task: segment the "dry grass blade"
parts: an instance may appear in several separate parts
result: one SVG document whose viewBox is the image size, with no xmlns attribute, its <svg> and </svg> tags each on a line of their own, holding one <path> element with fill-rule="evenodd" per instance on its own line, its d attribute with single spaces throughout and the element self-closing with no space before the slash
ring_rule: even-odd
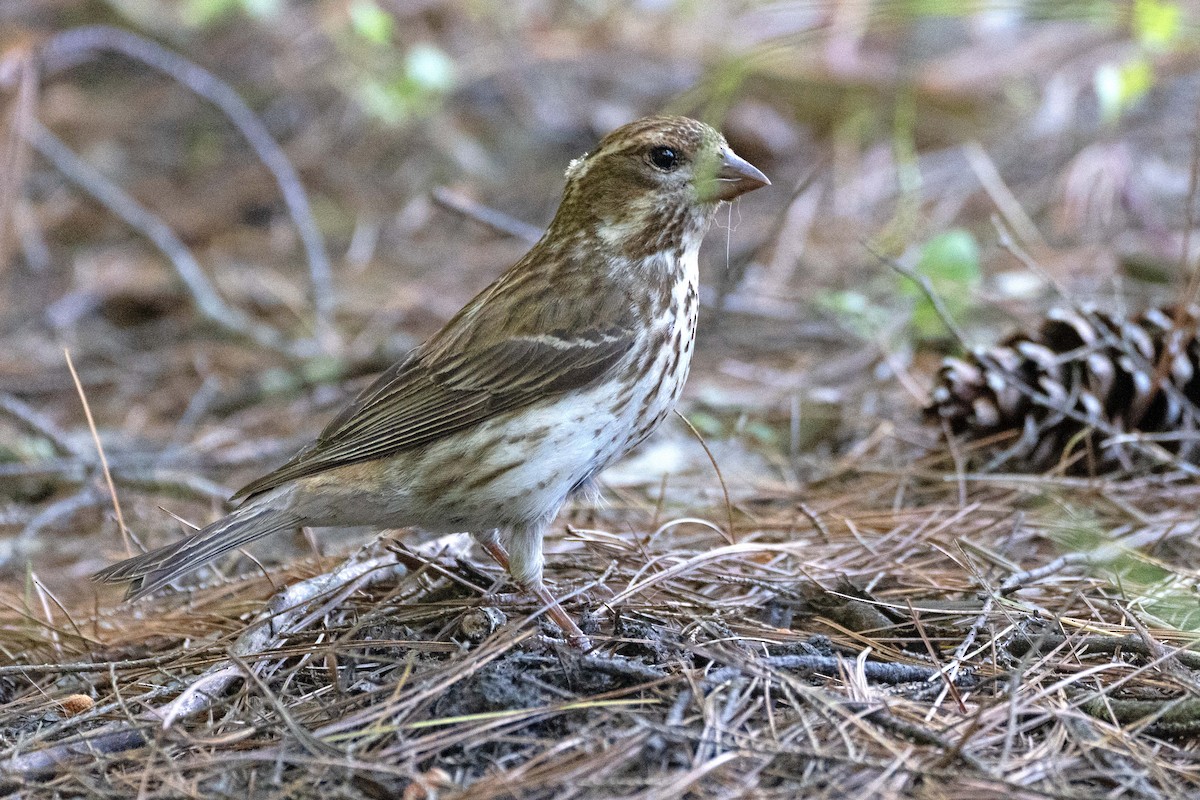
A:
<svg viewBox="0 0 1200 800">
<path fill-rule="evenodd" d="M 0 123 L 0 275 L 6 269 L 15 236 L 22 222 L 17 213 L 24 196 L 24 184 L 29 164 L 28 146 L 25 141 L 27 127 L 35 119 L 38 89 L 36 59 L 33 42 L 27 39 L 11 45 L 0 53 L 0 92 L 15 85 L 15 95 Z"/>
<path fill-rule="evenodd" d="M 141 632 L 114 618 L 75 623 L 86 630 L 100 622 L 111 649 L 141 657 L 105 660 L 88 673 L 79 655 L 96 652 L 56 621 L 26 634 L 29 654 L 62 652 L 63 668 L 36 662 L 23 674 L 45 694 L 24 692 L 5 711 L 18 720 L 58 694 L 54 681 L 71 675 L 97 702 L 96 709 L 13 742 L 3 764 L 14 786 L 53 773 L 58 786 L 103 775 L 168 789 L 151 765 L 169 758 L 174 773 L 207 786 L 273 769 L 303 780 L 331 780 L 347 768 L 397 794 L 436 764 L 452 784 L 488 794 L 480 763 L 506 762 L 506 791 L 524 796 L 564 797 L 554 776 L 577 775 L 577 786 L 594 793 L 614 780 L 649 793 L 668 786 L 752 785 L 770 775 L 783 786 L 819 773 L 834 797 L 863 782 L 936 775 L 948 785 L 1061 794 L 1064 787 L 1112 788 L 1110 772 L 1072 768 L 1068 753 L 1084 745 L 1103 762 L 1135 769 L 1157 763 L 1153 785 L 1177 795 L 1200 787 L 1188 767 L 1195 708 L 1182 681 L 1200 658 L 1186 648 L 1190 637 L 1147 623 L 1140 635 L 1125 609 L 1108 601 L 1105 555 L 1062 553 L 1054 504 L 1012 515 L 1023 490 L 971 483 L 971 504 L 957 506 L 958 482 L 863 475 L 853 482 L 810 487 L 806 501 L 822 509 L 819 526 L 789 503 L 756 508 L 756 526 L 741 543 L 695 554 L 689 526 L 676 524 L 624 550 L 612 533 L 577 540 L 572 556 L 551 560 L 547 572 L 558 584 L 608 574 L 568 604 L 601 601 L 591 634 L 597 649 L 585 656 L 561 650 L 527 622 L 504 624 L 477 645 L 462 637 L 455 621 L 481 604 L 478 577 L 462 577 L 455 562 L 394 551 L 351 559 L 330 572 L 296 582 L 251 617 L 240 595 L 263 581 L 195 595 L 189 609 L 153 611 L 162 624 Z M 530 599 L 498 597 L 485 600 L 519 621 L 533 609 Z M 898 480 L 908 481 L 913 509 L 892 506 Z M 185 641 L 169 634 L 183 618 L 203 623 Z M 590 743 L 598 736 L 615 747 L 600 761 Z M 117 757 L 133 746 L 147 748 L 137 760 Z M 1151 689 L 1168 702 L 1146 704 Z"/>
<path fill-rule="evenodd" d="M 72 360 L 68 349 L 64 349 L 63 354 L 82 405 L 90 433 L 97 450 L 97 454 L 113 506 L 118 526 L 125 544 L 127 554 L 132 555 L 132 548 L 128 530 L 125 524 L 119 500 L 102 443 L 99 436 L 87 397 Z"/>
</svg>

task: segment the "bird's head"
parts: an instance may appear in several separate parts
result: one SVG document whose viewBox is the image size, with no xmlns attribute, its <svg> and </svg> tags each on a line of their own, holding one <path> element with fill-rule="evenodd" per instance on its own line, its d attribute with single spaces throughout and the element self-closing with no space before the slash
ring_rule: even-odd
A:
<svg viewBox="0 0 1200 800">
<path fill-rule="evenodd" d="M 771 183 L 762 172 L 734 153 L 718 130 L 692 119 L 678 116 L 652 116 L 632 122 L 609 133 L 592 152 L 572 162 L 567 171 L 567 185 L 559 215 L 572 225 L 589 224 L 604 238 L 612 242 L 623 240 L 630 244 L 669 245 L 671 239 L 700 238 L 717 204 Z"/>
</svg>

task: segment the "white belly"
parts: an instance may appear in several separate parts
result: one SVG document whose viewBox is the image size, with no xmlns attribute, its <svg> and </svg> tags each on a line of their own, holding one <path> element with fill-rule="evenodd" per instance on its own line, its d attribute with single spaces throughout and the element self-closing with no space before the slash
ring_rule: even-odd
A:
<svg viewBox="0 0 1200 800">
<path fill-rule="evenodd" d="M 689 372 L 696 328 L 698 301 L 698 272 L 693 254 L 686 278 L 673 288 L 668 334 L 640 381 L 631 388 L 618 381 L 603 382 L 494 419 L 480 425 L 481 438 L 490 442 L 488 463 L 513 465 L 500 475 L 480 483 L 488 471 L 479 464 L 448 456 L 445 469 L 460 473 L 461 479 L 441 493 L 432 506 L 429 522 L 451 519 L 448 527 L 455 530 L 510 526 L 555 515 L 572 490 L 587 482 L 645 438 L 665 420 L 675 406 Z M 641 370 L 633 363 L 641 354 L 633 352 L 628 361 L 617 365 L 611 374 L 627 376 Z M 438 460 L 436 444 L 429 454 L 430 460 Z M 463 513 L 469 507 L 479 510 L 477 516 Z"/>
</svg>

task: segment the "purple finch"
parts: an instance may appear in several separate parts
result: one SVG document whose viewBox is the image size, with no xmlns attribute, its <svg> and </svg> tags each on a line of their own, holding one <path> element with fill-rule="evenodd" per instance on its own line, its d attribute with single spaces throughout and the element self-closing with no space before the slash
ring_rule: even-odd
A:
<svg viewBox="0 0 1200 800">
<path fill-rule="evenodd" d="M 591 484 L 597 474 L 650 434 L 674 408 L 689 372 L 698 312 L 698 251 L 717 204 L 770 183 L 760 171 L 734 153 L 716 129 L 685 117 L 655 116 L 622 126 L 567 168 L 564 196 L 549 229 L 523 258 L 465 306 L 439 332 L 378 378 L 328 425 L 316 440 L 284 465 L 239 491 L 243 504 L 227 516 L 176 543 L 115 564 L 96 575 L 102 581 L 135 581 L 131 596 L 143 596 L 216 557 L 266 535 L 303 526 L 419 527 L 431 532 L 470 531 L 483 547 L 544 603 L 552 619 L 577 643 L 587 640 L 542 584 L 542 537 L 567 497 Z"/>
</svg>

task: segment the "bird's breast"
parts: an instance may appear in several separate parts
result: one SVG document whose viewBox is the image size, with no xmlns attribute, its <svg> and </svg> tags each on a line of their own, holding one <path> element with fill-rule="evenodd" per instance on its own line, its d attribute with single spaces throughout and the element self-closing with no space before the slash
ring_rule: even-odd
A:
<svg viewBox="0 0 1200 800">
<path fill-rule="evenodd" d="M 491 419 L 472 431 L 468 441 L 441 442 L 431 446 L 422 458 L 437 468 L 414 470 L 409 487 L 421 516 L 417 524 L 454 530 L 512 526 L 552 516 L 573 488 L 585 483 L 654 431 L 669 415 L 680 395 L 689 370 L 698 315 L 698 279 L 694 261 L 677 263 L 678 277 L 655 296 L 643 328 L 629 354 L 599 381 Z"/>
<path fill-rule="evenodd" d="M 689 373 L 695 338 L 698 314 L 698 271 L 694 251 L 684 255 L 676 266 L 675 280 L 667 292 L 662 293 L 646 332 L 630 357 L 628 374 L 632 376 L 624 393 L 624 405 L 620 417 L 625 433 L 611 459 L 616 458 L 643 440 L 661 424 L 673 409 L 680 396 Z"/>
</svg>

